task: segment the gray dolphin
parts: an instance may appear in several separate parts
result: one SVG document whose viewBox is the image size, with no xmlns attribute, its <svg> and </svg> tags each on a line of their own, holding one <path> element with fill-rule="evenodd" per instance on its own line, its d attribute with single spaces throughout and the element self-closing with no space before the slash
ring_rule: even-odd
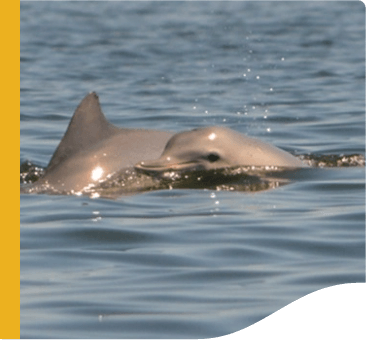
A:
<svg viewBox="0 0 367 340">
<path fill-rule="evenodd" d="M 275 166 L 291 168 L 305 167 L 301 161 L 285 151 L 254 138 L 248 137 L 224 127 L 208 127 L 174 134 L 170 132 L 153 130 L 118 128 L 107 121 L 101 109 L 97 94 L 93 92 L 85 97 L 77 108 L 71 120 L 67 130 L 51 159 L 43 177 L 33 184 L 34 187 L 54 190 L 58 192 L 67 192 L 76 193 L 86 191 L 125 169 L 134 168 L 138 170 L 160 172 L 172 170 L 203 170 L 252 165 L 257 166 Z"/>
<path fill-rule="evenodd" d="M 135 166 L 136 169 L 155 172 L 160 172 L 172 170 L 178 170 L 182 171 L 193 170 L 208 170 L 235 167 L 236 166 L 249 166 L 264 167 L 266 166 L 288 168 L 297 168 L 306 166 L 301 161 L 287 152 L 258 139 L 249 137 L 225 127 L 211 126 L 178 133 L 171 137 L 159 159 L 150 161 L 142 161 Z"/>
<path fill-rule="evenodd" d="M 167 142 L 173 134 L 169 132 L 152 130 L 119 128 L 108 122 L 102 112 L 97 94 L 93 92 L 85 97 L 77 108 L 72 118 L 65 134 L 52 157 L 42 178 L 34 184 L 60 192 L 80 192 L 105 180 L 114 174 L 126 168 L 132 168 L 137 162 L 159 157 Z"/>
</svg>

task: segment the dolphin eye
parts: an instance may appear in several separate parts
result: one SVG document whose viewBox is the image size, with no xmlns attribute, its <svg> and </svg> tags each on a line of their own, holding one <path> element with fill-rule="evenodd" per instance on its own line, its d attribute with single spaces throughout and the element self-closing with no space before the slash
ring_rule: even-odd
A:
<svg viewBox="0 0 367 340">
<path fill-rule="evenodd" d="M 212 163 L 215 162 L 220 159 L 219 155 L 215 153 L 211 153 L 207 155 L 207 157 L 208 161 Z"/>
</svg>

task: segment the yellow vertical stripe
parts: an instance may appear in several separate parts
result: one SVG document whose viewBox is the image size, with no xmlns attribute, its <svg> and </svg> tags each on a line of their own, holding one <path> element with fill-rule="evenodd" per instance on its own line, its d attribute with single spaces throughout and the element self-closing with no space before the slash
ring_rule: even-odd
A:
<svg viewBox="0 0 367 340">
<path fill-rule="evenodd" d="M 18 0 L 2 1 L 1 12 L 1 74 L 1 130 L 0 136 L 1 154 L 1 199 L 0 242 L 1 274 L 0 283 L 1 287 L 0 310 L 0 338 L 20 338 L 20 268 L 19 193 L 20 130 L 19 123 L 20 115 L 19 111 L 20 103 L 20 5 Z"/>
</svg>

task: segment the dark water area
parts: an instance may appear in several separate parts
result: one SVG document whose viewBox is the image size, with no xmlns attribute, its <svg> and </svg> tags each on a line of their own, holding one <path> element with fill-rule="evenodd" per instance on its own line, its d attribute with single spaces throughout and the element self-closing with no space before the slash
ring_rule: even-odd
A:
<svg viewBox="0 0 367 340">
<path fill-rule="evenodd" d="M 118 196 L 111 199 L 68 195 L 20 195 L 21 317 L 21 338 L 204 338 L 221 336 L 247 327 L 311 292 L 339 284 L 365 281 L 365 10 L 362 2 L 21 2 L 20 86 L 21 183 L 34 181 L 44 170 L 64 133 L 74 110 L 84 95 L 91 91 L 98 92 L 104 113 L 113 124 L 122 127 L 180 131 L 210 125 L 222 125 L 273 144 L 305 160 L 312 167 L 283 175 L 290 182 L 261 191 L 210 187 L 193 188 L 176 187 Z"/>
</svg>

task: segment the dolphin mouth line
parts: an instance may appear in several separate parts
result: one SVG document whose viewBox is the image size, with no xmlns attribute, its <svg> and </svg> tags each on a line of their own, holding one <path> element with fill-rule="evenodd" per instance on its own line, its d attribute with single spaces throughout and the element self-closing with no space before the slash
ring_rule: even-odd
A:
<svg viewBox="0 0 367 340">
<path fill-rule="evenodd" d="M 145 164 L 144 161 L 133 166 L 137 170 L 147 172 L 157 172 L 159 173 L 173 171 L 183 171 L 190 170 L 190 171 L 203 169 L 202 168 L 202 166 L 195 162 L 190 161 L 178 163 L 163 165 L 151 163 L 152 164 Z"/>
</svg>

